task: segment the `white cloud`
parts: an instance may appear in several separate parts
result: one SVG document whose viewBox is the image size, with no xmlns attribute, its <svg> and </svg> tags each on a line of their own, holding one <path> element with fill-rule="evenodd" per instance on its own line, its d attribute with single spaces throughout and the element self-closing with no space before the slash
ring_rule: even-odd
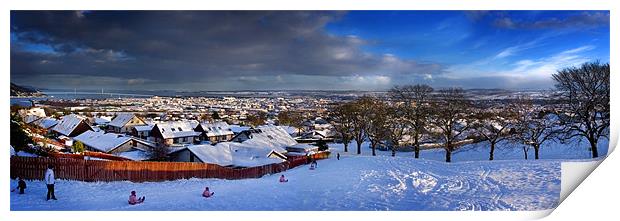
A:
<svg viewBox="0 0 620 221">
<path fill-rule="evenodd" d="M 434 77 L 430 74 L 425 74 L 423 79 L 426 80 L 432 80 L 433 78 Z"/>
<path fill-rule="evenodd" d="M 580 47 L 572 48 L 557 52 L 544 57 L 524 59 L 512 62 L 510 61 L 495 61 L 491 58 L 487 58 L 465 65 L 456 65 L 447 69 L 445 75 L 435 76 L 445 79 L 457 80 L 461 79 L 482 78 L 493 78 L 502 79 L 507 87 L 524 88 L 528 88 L 530 83 L 535 82 L 541 85 L 547 84 L 551 87 L 553 85 L 551 75 L 555 73 L 560 69 L 573 66 L 577 66 L 581 64 L 593 60 L 585 53 L 594 49 L 595 47 L 591 45 L 586 45 Z M 508 54 L 512 52 L 508 50 L 503 54 Z"/>
</svg>

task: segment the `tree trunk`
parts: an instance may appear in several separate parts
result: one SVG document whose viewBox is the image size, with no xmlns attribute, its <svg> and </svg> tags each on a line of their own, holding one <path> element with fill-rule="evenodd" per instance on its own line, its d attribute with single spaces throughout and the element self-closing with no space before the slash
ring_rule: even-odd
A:
<svg viewBox="0 0 620 221">
<path fill-rule="evenodd" d="M 596 158 L 600 155 L 598 155 L 597 145 L 596 141 L 594 141 L 593 139 L 589 141 L 591 145 L 592 157 L 592 158 Z"/>
<path fill-rule="evenodd" d="M 361 148 L 362 142 L 356 141 L 357 147 L 357 154 L 361 154 Z"/>
<path fill-rule="evenodd" d="M 526 147 L 523 148 L 524 152 L 524 157 L 526 161 L 528 158 L 528 153 Z"/>
<path fill-rule="evenodd" d="M 534 147 L 535 155 L 535 159 L 539 159 L 539 147 L 540 149 L 539 145 L 535 145 Z"/>
<path fill-rule="evenodd" d="M 495 143 L 493 142 L 489 143 L 491 144 L 490 147 L 490 152 L 489 159 L 491 162 L 494 158 Z"/>
<path fill-rule="evenodd" d="M 395 147 L 392 147 L 391 150 L 391 156 L 394 157 L 395 157 L 395 152 L 396 154 Z"/>
<path fill-rule="evenodd" d="M 372 146 L 372 156 L 376 156 L 376 144 L 371 144 Z"/>
<path fill-rule="evenodd" d="M 343 142 L 344 144 L 344 152 L 348 152 L 348 147 L 349 143 L 347 142 Z"/>
<path fill-rule="evenodd" d="M 414 139 L 414 158 L 419 158 L 420 150 L 419 142 L 417 136 Z"/>
<path fill-rule="evenodd" d="M 446 150 L 446 159 L 445 157 L 446 161 L 447 162 L 451 162 L 451 151 L 447 149 Z"/>
</svg>

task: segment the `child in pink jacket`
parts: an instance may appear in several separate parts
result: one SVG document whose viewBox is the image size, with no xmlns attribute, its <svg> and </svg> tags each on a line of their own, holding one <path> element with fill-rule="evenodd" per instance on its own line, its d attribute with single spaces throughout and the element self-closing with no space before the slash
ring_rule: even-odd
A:
<svg viewBox="0 0 620 221">
<path fill-rule="evenodd" d="M 144 196 L 141 198 L 137 198 L 136 193 L 135 191 L 131 191 L 131 196 L 130 194 L 128 203 L 131 205 L 134 205 L 139 204 L 144 202 L 145 198 L 145 196 Z"/>
<path fill-rule="evenodd" d="M 279 178 L 279 182 L 288 182 L 288 178 L 287 180 L 284 175 L 281 175 L 280 180 Z"/>
<path fill-rule="evenodd" d="M 202 195 L 203 197 L 208 198 L 214 195 L 214 192 L 210 192 L 209 187 L 206 187 Z"/>
</svg>

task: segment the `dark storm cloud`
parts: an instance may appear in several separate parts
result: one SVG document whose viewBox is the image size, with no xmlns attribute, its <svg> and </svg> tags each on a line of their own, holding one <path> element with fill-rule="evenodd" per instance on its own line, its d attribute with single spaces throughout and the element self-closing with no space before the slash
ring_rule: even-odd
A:
<svg viewBox="0 0 620 221">
<path fill-rule="evenodd" d="M 495 27 L 514 29 L 520 28 L 525 29 L 536 29 L 559 28 L 589 28 L 609 25 L 610 14 L 607 12 L 584 12 L 577 15 L 570 16 L 563 18 L 548 18 L 535 21 L 526 21 L 516 20 L 510 17 L 503 17 L 497 18 L 494 22 Z"/>
<path fill-rule="evenodd" d="M 391 76 L 402 76 L 440 73 L 443 69 L 441 65 L 404 59 L 391 55 L 373 54 L 363 51 L 361 47 L 370 43 L 355 36 L 336 36 L 324 31 L 325 24 L 338 20 L 345 12 L 330 12 L 206 11 L 103 11 L 86 12 L 64 11 L 11 11 L 11 80 L 50 88 L 80 85 L 84 86 L 121 88 L 205 90 L 286 88 L 287 82 L 297 82 L 317 76 L 316 88 L 323 89 L 321 83 L 357 76 L 361 87 L 365 80 L 381 79 L 377 82 L 389 83 Z"/>
</svg>

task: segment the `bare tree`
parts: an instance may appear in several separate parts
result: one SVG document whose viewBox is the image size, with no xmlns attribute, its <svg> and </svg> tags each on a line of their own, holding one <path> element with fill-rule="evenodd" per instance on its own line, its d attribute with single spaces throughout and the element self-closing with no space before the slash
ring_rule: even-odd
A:
<svg viewBox="0 0 620 221">
<path fill-rule="evenodd" d="M 599 157 L 598 152 L 597 143 L 601 137 L 608 137 L 610 122 L 610 64 L 600 64 L 599 62 L 583 63 L 580 67 L 572 67 L 563 69 L 552 75 L 556 83 L 555 87 L 560 93 L 561 98 L 568 103 L 562 108 L 565 113 L 560 115 L 560 120 L 564 128 L 564 133 L 563 140 L 569 140 L 575 137 L 584 137 L 589 141 L 593 159 Z"/>
<path fill-rule="evenodd" d="M 429 108 L 428 101 L 433 90 L 433 88 L 427 85 L 419 85 L 408 85 L 400 87 L 396 86 L 390 90 L 389 94 L 394 101 L 403 103 L 403 112 L 409 127 L 412 129 L 409 131 L 412 138 L 414 149 L 414 157 L 419 159 L 420 149 L 420 141 L 423 134 L 426 133 L 426 127 L 428 123 L 429 115 Z"/>
<path fill-rule="evenodd" d="M 164 161 L 168 159 L 168 156 L 169 150 L 167 146 L 163 144 L 159 144 L 155 146 L 148 149 L 147 154 L 149 155 L 150 159 L 157 161 Z"/>
<path fill-rule="evenodd" d="M 532 110 L 521 113 L 516 129 L 515 139 L 525 145 L 532 147 L 535 152 L 535 159 L 539 159 L 539 151 L 543 144 L 556 138 L 558 134 L 559 130 L 557 129 L 558 123 L 553 113 L 542 110 L 540 111 Z M 527 151 L 529 149 L 524 148 L 525 155 L 525 159 L 527 159 Z"/>
<path fill-rule="evenodd" d="M 489 110 L 478 112 L 475 118 L 475 122 L 471 124 L 474 127 L 476 134 L 482 138 L 490 144 L 489 160 L 494 160 L 494 153 L 496 145 L 500 142 L 506 140 L 510 138 L 509 133 L 510 129 L 514 127 L 516 123 L 517 117 L 516 113 L 510 108 L 503 108 L 499 110 Z"/>
<path fill-rule="evenodd" d="M 388 120 L 386 103 L 377 99 L 373 98 L 368 98 L 368 103 L 362 106 L 362 108 L 366 108 L 366 126 L 365 131 L 368 137 L 372 151 L 372 155 L 376 157 L 376 146 L 386 140 L 388 136 L 388 131 L 386 125 Z"/>
<path fill-rule="evenodd" d="M 335 130 L 339 135 L 344 145 L 344 152 L 348 152 L 348 146 L 353 138 L 352 130 L 355 116 L 353 115 L 355 107 L 353 103 L 349 102 L 336 105 L 331 112 L 331 117 L 334 121 L 332 124 Z"/>
<path fill-rule="evenodd" d="M 261 111 L 257 112 L 255 113 L 257 114 L 252 115 L 248 115 L 246 120 L 248 124 L 252 126 L 252 127 L 256 127 L 264 124 L 267 119 L 266 113 Z"/>
<path fill-rule="evenodd" d="M 209 122 L 213 121 L 213 119 L 211 115 L 209 114 L 203 114 L 205 113 L 201 114 L 199 119 L 200 119 L 201 122 Z"/>
<path fill-rule="evenodd" d="M 400 142 L 405 135 L 409 133 L 407 120 L 405 116 L 406 111 L 403 105 L 397 105 L 395 104 L 387 108 L 386 113 L 386 121 L 385 126 L 387 134 L 386 135 L 389 142 L 390 148 L 392 152 L 392 156 L 395 156 L 397 147 L 400 146 Z"/>
<path fill-rule="evenodd" d="M 451 162 L 451 156 L 452 152 L 462 145 L 466 138 L 466 133 L 471 127 L 469 110 L 471 105 L 469 100 L 464 95 L 464 91 L 459 88 L 451 88 L 449 89 L 441 90 L 433 103 L 433 110 L 432 112 L 431 123 L 434 128 L 434 136 L 438 141 L 443 143 L 443 147 L 446 151 L 445 162 Z"/>
<path fill-rule="evenodd" d="M 297 134 L 298 137 L 301 133 L 301 130 L 303 126 L 303 117 L 301 113 L 300 112 L 288 111 L 282 111 L 277 115 L 278 121 L 280 125 L 285 125 L 294 127 L 298 129 Z"/>
<path fill-rule="evenodd" d="M 357 154 L 361 154 L 361 146 L 364 140 L 368 137 L 366 132 L 367 126 L 367 119 L 368 113 L 372 107 L 373 102 L 373 98 L 367 96 L 363 96 L 355 101 L 353 110 L 352 127 L 352 132 L 353 138 L 356 142 L 357 150 Z"/>
</svg>

